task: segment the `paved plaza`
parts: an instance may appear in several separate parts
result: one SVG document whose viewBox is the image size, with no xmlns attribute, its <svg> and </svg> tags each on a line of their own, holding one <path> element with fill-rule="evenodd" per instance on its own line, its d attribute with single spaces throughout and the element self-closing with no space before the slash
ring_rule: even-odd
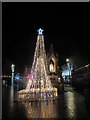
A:
<svg viewBox="0 0 90 120">
<path fill-rule="evenodd" d="M 28 118 L 26 119 L 35 118 L 60 118 L 65 119 L 63 118 L 69 119 L 67 118 L 74 119 L 83 119 L 83 118 L 88 120 L 90 119 L 89 104 L 86 103 L 86 100 L 84 95 L 80 93 L 75 91 L 72 87 L 66 86 L 68 87 L 65 87 L 64 93 L 63 93 L 60 95 L 58 100 L 50 101 L 34 102 L 13 102 L 14 95 L 13 88 L 6 86 L 8 87 L 3 87 L 2 96 L 3 96 L 2 105 L 2 112 L 3 118 L 12 119 L 21 119 Z"/>
</svg>

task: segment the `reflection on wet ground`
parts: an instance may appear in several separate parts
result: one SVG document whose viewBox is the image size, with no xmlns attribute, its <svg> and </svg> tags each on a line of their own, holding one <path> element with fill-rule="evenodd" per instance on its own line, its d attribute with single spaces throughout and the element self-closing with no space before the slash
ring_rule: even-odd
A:
<svg viewBox="0 0 90 120">
<path fill-rule="evenodd" d="M 14 118 L 28 118 L 26 119 L 33 118 L 73 118 L 71 119 L 80 118 L 85 118 L 90 119 L 90 115 L 89 110 L 87 106 L 89 106 L 89 104 L 86 104 L 85 98 L 84 95 L 82 95 L 77 92 L 73 90 L 74 91 L 66 91 L 62 94 L 60 95 L 58 100 L 51 101 L 33 102 L 13 102 L 14 95 L 15 91 L 12 87 L 3 87 L 2 98 L 3 96 L 2 109 L 3 114 L 2 117 L 5 118 L 9 118 L 7 119 Z"/>
</svg>

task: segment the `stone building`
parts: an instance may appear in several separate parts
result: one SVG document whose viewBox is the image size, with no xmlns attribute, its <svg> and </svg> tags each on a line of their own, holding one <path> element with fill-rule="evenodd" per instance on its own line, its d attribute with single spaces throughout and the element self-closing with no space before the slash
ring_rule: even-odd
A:
<svg viewBox="0 0 90 120">
<path fill-rule="evenodd" d="M 55 52 L 52 44 L 51 43 L 50 49 L 47 55 L 47 61 L 48 67 L 47 72 L 53 86 L 54 87 L 58 88 L 58 91 L 61 91 L 59 90 L 60 88 L 60 83 L 58 78 L 60 77 L 60 70 L 58 64 L 58 54 L 56 53 Z"/>
</svg>

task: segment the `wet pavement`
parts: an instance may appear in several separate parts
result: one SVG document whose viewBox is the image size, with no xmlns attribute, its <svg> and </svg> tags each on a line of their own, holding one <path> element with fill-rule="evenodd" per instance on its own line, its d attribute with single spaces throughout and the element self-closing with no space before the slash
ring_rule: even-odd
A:
<svg viewBox="0 0 90 120">
<path fill-rule="evenodd" d="M 60 118 L 65 119 L 63 118 L 70 119 L 85 119 L 90 120 L 90 114 L 89 109 L 90 105 L 89 101 L 87 104 L 86 100 L 85 95 L 76 91 L 71 87 L 69 86 L 65 87 L 65 92 L 60 95 L 58 100 L 51 101 L 33 102 L 13 102 L 14 95 L 15 91 L 12 87 L 6 86 L 8 87 L 3 87 L 2 94 L 2 118 L 13 119 L 22 119 L 27 118 L 25 119 L 36 118 Z"/>
</svg>

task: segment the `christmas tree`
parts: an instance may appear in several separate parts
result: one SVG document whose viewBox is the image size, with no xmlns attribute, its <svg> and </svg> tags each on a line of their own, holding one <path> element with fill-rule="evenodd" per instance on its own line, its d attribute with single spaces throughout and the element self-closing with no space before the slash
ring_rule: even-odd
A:
<svg viewBox="0 0 90 120">
<path fill-rule="evenodd" d="M 44 43 L 44 36 L 42 34 L 43 30 L 41 29 L 39 29 L 38 32 L 37 40 L 36 45 L 34 56 L 34 58 L 31 71 L 31 79 L 30 77 L 29 81 L 27 85 L 27 88 L 26 89 L 34 88 L 37 89 L 37 88 L 41 90 L 41 91 L 46 89 L 47 88 L 49 89 L 47 90 L 52 90 L 53 87 L 52 87 L 50 79 L 48 78 L 47 71 L 47 64 L 46 55 Z"/>
<path fill-rule="evenodd" d="M 32 92 L 35 93 L 33 92 L 37 93 L 36 92 L 40 93 L 41 92 L 45 93 L 46 92 L 51 92 L 49 93 L 55 92 L 55 93 L 57 92 L 55 87 L 54 89 L 49 78 L 47 74 L 47 70 L 48 68 L 47 64 L 46 53 L 44 43 L 43 29 L 42 31 L 41 27 L 38 31 L 38 33 L 36 45 L 34 56 L 33 62 L 32 66 L 30 79 L 28 81 L 26 89 L 24 90 L 19 91 L 19 93 L 25 93 L 23 92 L 28 93 Z"/>
</svg>

